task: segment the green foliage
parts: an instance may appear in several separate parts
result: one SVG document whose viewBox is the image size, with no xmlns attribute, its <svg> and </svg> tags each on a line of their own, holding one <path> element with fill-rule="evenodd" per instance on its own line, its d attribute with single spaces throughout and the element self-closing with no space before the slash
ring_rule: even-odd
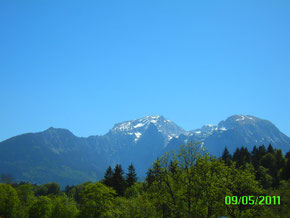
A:
<svg viewBox="0 0 290 218">
<path fill-rule="evenodd" d="M 227 164 L 225 165 L 229 165 L 227 166 L 231 165 L 232 159 L 233 158 L 231 154 L 229 152 L 227 148 L 226 147 L 222 155 L 222 160 Z"/>
<path fill-rule="evenodd" d="M 95 183 L 88 182 L 74 186 L 67 186 L 64 192 L 60 191 L 60 186 L 56 183 L 50 183 L 38 186 L 24 183 L 0 184 L 0 217 L 13 217 L 22 218 L 35 217 L 40 218 L 51 217 L 60 218 L 89 217 L 120 217 L 124 218 L 147 217 L 218 217 L 222 216 L 233 217 L 290 217 L 290 170 L 290 151 L 284 156 L 281 150 L 273 149 L 270 145 L 266 151 L 264 146 L 254 147 L 251 153 L 245 148 L 237 149 L 232 157 L 226 148 L 220 160 L 208 155 L 202 148 L 199 143 L 190 143 L 182 146 L 177 154 L 173 152 L 164 155 L 153 163 L 152 167 L 148 170 L 145 182 L 138 182 L 134 166 L 130 165 L 125 179 L 121 165 L 116 165 L 113 172 L 111 167 L 107 168 L 103 181 Z M 281 205 L 262 206 L 256 205 L 225 205 L 225 196 L 261 196 L 259 195 L 281 196 Z"/>
<path fill-rule="evenodd" d="M 67 196 L 73 198 L 79 205 L 81 202 L 82 198 L 81 194 L 87 184 L 91 184 L 90 182 L 86 182 L 81 184 L 80 184 L 76 186 L 73 186 L 66 190 L 66 192 Z"/>
<path fill-rule="evenodd" d="M 283 179 L 288 180 L 290 179 L 290 153 L 289 151 L 286 155 L 287 158 L 285 160 L 284 165 L 281 172 L 281 175 Z"/>
<path fill-rule="evenodd" d="M 58 183 L 54 182 L 50 183 L 44 185 L 48 188 L 48 195 L 56 195 L 60 193 L 60 185 Z"/>
<path fill-rule="evenodd" d="M 42 186 L 38 186 L 36 189 L 35 194 L 37 196 L 44 196 L 48 195 L 48 187 L 44 185 L 40 185 Z"/>
<path fill-rule="evenodd" d="M 20 213 L 19 216 L 24 217 L 28 217 L 29 210 L 30 208 L 36 200 L 36 198 L 34 195 L 34 186 L 30 184 L 24 184 L 22 185 L 21 185 L 16 188 L 21 204 L 21 208 L 19 212 Z"/>
<path fill-rule="evenodd" d="M 127 185 L 132 185 L 137 179 L 134 167 L 132 164 L 129 167 L 129 171 L 127 175 L 127 182 L 124 178 L 124 172 L 121 166 L 122 165 L 116 164 L 116 165 L 113 172 L 111 166 L 108 167 L 105 173 L 104 178 L 102 181 L 102 183 L 109 187 L 111 187 L 116 191 L 119 196 L 123 196 Z"/>
<path fill-rule="evenodd" d="M 137 183 L 137 182 L 135 183 L 131 186 L 127 188 L 124 194 L 124 197 L 127 198 L 131 198 L 138 197 L 143 191 L 143 184 L 141 183 Z"/>
<path fill-rule="evenodd" d="M 253 174 L 253 170 L 245 165 L 245 169 L 237 169 L 234 165 L 230 166 L 225 165 L 224 162 L 210 157 L 201 150 L 199 144 L 190 143 L 182 147 L 178 155 L 172 154 L 165 155 L 154 163 L 153 167 L 148 175 L 151 179 L 147 179 L 151 184 L 147 186 L 151 199 L 160 215 L 164 217 L 190 217 L 194 216 L 205 217 L 215 217 L 221 215 L 240 216 L 244 214 L 252 215 L 256 214 L 255 208 L 249 207 L 227 207 L 224 202 L 225 195 L 235 195 L 239 196 L 246 195 L 253 195 L 263 193 Z"/>
<path fill-rule="evenodd" d="M 113 171 L 111 167 L 112 166 L 109 166 L 106 171 L 104 177 L 103 182 L 102 180 L 103 184 L 104 184 L 109 187 L 113 187 L 113 181 L 112 183 L 113 175 Z"/>
<path fill-rule="evenodd" d="M 282 203 L 280 205 L 264 207 L 259 210 L 260 217 L 278 217 L 276 218 L 285 217 L 290 217 L 290 181 L 282 181 L 280 185 L 277 189 L 268 189 L 266 193 L 269 196 L 280 196 L 281 198 L 280 202 Z"/>
<path fill-rule="evenodd" d="M 254 169 L 249 165 L 247 165 L 245 169 L 239 169 L 232 167 L 230 171 L 229 178 L 230 178 L 229 182 L 227 186 L 229 193 L 226 195 L 242 197 L 243 196 L 258 196 L 263 195 L 265 194 L 258 181 L 255 180 Z M 228 212 L 230 216 L 245 217 L 253 217 L 258 215 L 257 205 L 243 205 L 235 206 L 231 205 L 233 206 L 226 206 Z"/>
<path fill-rule="evenodd" d="M 126 183 L 128 187 L 132 186 L 136 181 L 137 183 L 137 175 L 134 167 L 132 163 L 131 163 L 128 168 L 128 173 L 126 175 Z"/>
<path fill-rule="evenodd" d="M 145 194 L 140 195 L 130 198 L 126 198 L 120 197 L 116 198 L 116 203 L 115 203 L 118 213 L 117 217 L 128 218 L 149 218 L 160 217 L 160 215 L 156 209 L 155 206 L 152 201 L 148 194 L 144 193 Z"/>
<path fill-rule="evenodd" d="M 46 196 L 40 196 L 32 205 L 29 210 L 29 217 L 32 218 L 47 218 L 51 217 L 53 207 L 53 203 L 51 199 Z"/>
<path fill-rule="evenodd" d="M 113 175 L 112 178 L 112 186 L 119 196 L 123 196 L 126 187 L 126 183 L 124 177 L 124 172 L 121 166 L 122 165 L 117 164 L 114 169 Z"/>
<path fill-rule="evenodd" d="M 69 198 L 65 195 L 60 195 L 58 196 L 53 196 L 52 201 L 53 199 L 53 206 L 52 213 L 51 217 L 56 218 L 73 218 L 78 217 L 79 211 L 74 200 L 71 198 Z"/>
<path fill-rule="evenodd" d="M 42 196 L 51 195 L 55 195 L 60 193 L 60 185 L 54 182 L 46 184 L 45 184 L 41 186 L 38 187 L 35 193 L 36 196 Z"/>
<path fill-rule="evenodd" d="M 242 149 L 237 148 L 233 155 L 233 161 L 237 162 L 236 163 L 236 165 L 239 169 L 239 167 L 245 168 L 246 164 L 250 163 L 251 159 L 251 155 L 247 148 L 243 147 L 240 148 Z"/>
<path fill-rule="evenodd" d="M 17 217 L 17 212 L 19 209 L 20 202 L 16 191 L 11 185 L 7 184 L 0 184 L 0 217 Z"/>
<path fill-rule="evenodd" d="M 97 182 L 98 183 L 91 183 L 86 185 L 84 189 L 81 193 L 82 198 L 80 208 L 80 217 L 98 217 L 113 216 L 115 212 L 114 207 L 114 197 L 117 193 L 111 188 L 107 187 L 101 183 Z"/>
<path fill-rule="evenodd" d="M 274 154 L 275 152 L 271 144 L 270 143 L 267 149 L 267 153 Z"/>
<path fill-rule="evenodd" d="M 273 183 L 273 179 L 271 175 L 269 175 L 268 171 L 269 170 L 263 167 L 264 166 L 259 166 L 256 173 L 256 177 L 260 180 L 258 180 L 261 184 L 263 187 L 263 188 L 267 189 L 271 188 Z"/>
</svg>

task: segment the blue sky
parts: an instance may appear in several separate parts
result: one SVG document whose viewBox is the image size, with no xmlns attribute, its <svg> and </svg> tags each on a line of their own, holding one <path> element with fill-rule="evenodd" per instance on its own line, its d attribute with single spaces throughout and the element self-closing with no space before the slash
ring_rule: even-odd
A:
<svg viewBox="0 0 290 218">
<path fill-rule="evenodd" d="M 42 131 L 51 126 L 70 129 L 77 136 L 104 134 L 116 123 L 149 115 L 162 115 L 188 130 L 198 128 L 207 123 L 215 124 L 233 114 L 252 115 L 272 121 L 282 131 L 290 137 L 290 1 L 244 1 L 168 1 L 108 1 L 4 1 L 0 2 L 0 133 L 0 141 L 21 133 Z"/>
</svg>

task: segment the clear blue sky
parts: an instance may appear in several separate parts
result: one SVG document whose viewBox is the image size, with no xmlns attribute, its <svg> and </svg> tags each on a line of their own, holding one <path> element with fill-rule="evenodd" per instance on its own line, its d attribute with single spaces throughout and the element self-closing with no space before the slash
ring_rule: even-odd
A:
<svg viewBox="0 0 290 218">
<path fill-rule="evenodd" d="M 43 1 L 25 1 L 1 0 L 0 8 L 0 141 L 21 133 L 42 131 L 51 126 L 70 129 L 76 136 L 84 136 L 105 134 L 115 123 L 133 119 L 148 115 L 163 115 L 187 130 L 198 128 L 207 123 L 215 124 L 233 114 L 252 115 L 272 121 L 281 131 L 290 136 L 290 1 L 243 0 L 239 1 L 171 1 L 167 0 L 125 1 Z"/>
</svg>

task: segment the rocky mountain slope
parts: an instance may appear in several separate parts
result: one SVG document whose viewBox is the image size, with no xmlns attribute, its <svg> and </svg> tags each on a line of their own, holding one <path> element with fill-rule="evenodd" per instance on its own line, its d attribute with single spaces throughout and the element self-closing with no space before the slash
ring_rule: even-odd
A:
<svg viewBox="0 0 290 218">
<path fill-rule="evenodd" d="M 108 133 L 102 136 L 78 137 L 72 134 L 69 130 L 63 129 L 50 128 L 42 132 L 25 134 L 13 137 L 0 143 L 0 173 L 8 173 L 18 180 L 23 180 L 35 183 L 44 183 L 52 181 L 56 181 L 63 186 L 67 184 L 75 184 L 90 180 L 97 180 L 102 179 L 104 172 L 109 165 L 113 166 L 118 163 L 122 164 L 124 170 L 131 162 L 135 165 L 138 175 L 142 178 L 153 161 L 167 151 L 176 150 L 179 145 L 192 141 L 200 141 L 210 154 L 220 156 L 226 146 L 232 152 L 238 147 L 245 146 L 250 149 L 255 145 L 267 145 L 271 143 L 273 147 L 281 149 L 284 153 L 290 150 L 290 138 L 279 131 L 277 127 L 268 121 L 251 116 L 238 115 L 234 115 L 221 122 L 216 126 L 212 125 L 205 125 L 201 128 L 190 131 L 186 131 L 171 121 L 161 116 L 148 116 L 138 119 L 124 122 L 116 124 Z"/>
</svg>

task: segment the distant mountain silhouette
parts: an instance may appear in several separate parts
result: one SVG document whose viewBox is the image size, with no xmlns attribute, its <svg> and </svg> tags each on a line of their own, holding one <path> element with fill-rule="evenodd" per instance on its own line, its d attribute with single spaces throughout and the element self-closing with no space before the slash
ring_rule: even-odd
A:
<svg viewBox="0 0 290 218">
<path fill-rule="evenodd" d="M 244 146 L 250 149 L 255 145 L 265 145 L 272 144 L 273 148 L 278 148 L 285 152 L 289 151 L 290 147 L 290 138 L 282 133 L 271 122 L 251 116 L 239 115 L 234 115 L 221 122 L 216 126 L 208 124 L 199 129 L 190 131 L 186 131 L 171 121 L 161 116 L 148 116 L 138 119 L 124 122 L 116 124 L 108 133 L 102 136 L 78 137 L 72 134 L 69 130 L 56 128 L 50 128 L 42 132 L 36 133 L 29 133 L 13 137 L 0 143 L 0 173 L 12 174 L 15 179 L 27 181 L 41 184 L 53 181 L 59 182 L 62 186 L 69 184 L 76 184 L 90 180 L 100 180 L 108 166 L 120 163 L 125 170 L 131 162 L 135 165 L 138 175 L 142 178 L 154 160 L 165 152 L 178 149 L 179 145 L 192 141 L 200 141 L 210 154 L 220 156 L 226 146 L 232 152 L 238 147 Z"/>
</svg>

